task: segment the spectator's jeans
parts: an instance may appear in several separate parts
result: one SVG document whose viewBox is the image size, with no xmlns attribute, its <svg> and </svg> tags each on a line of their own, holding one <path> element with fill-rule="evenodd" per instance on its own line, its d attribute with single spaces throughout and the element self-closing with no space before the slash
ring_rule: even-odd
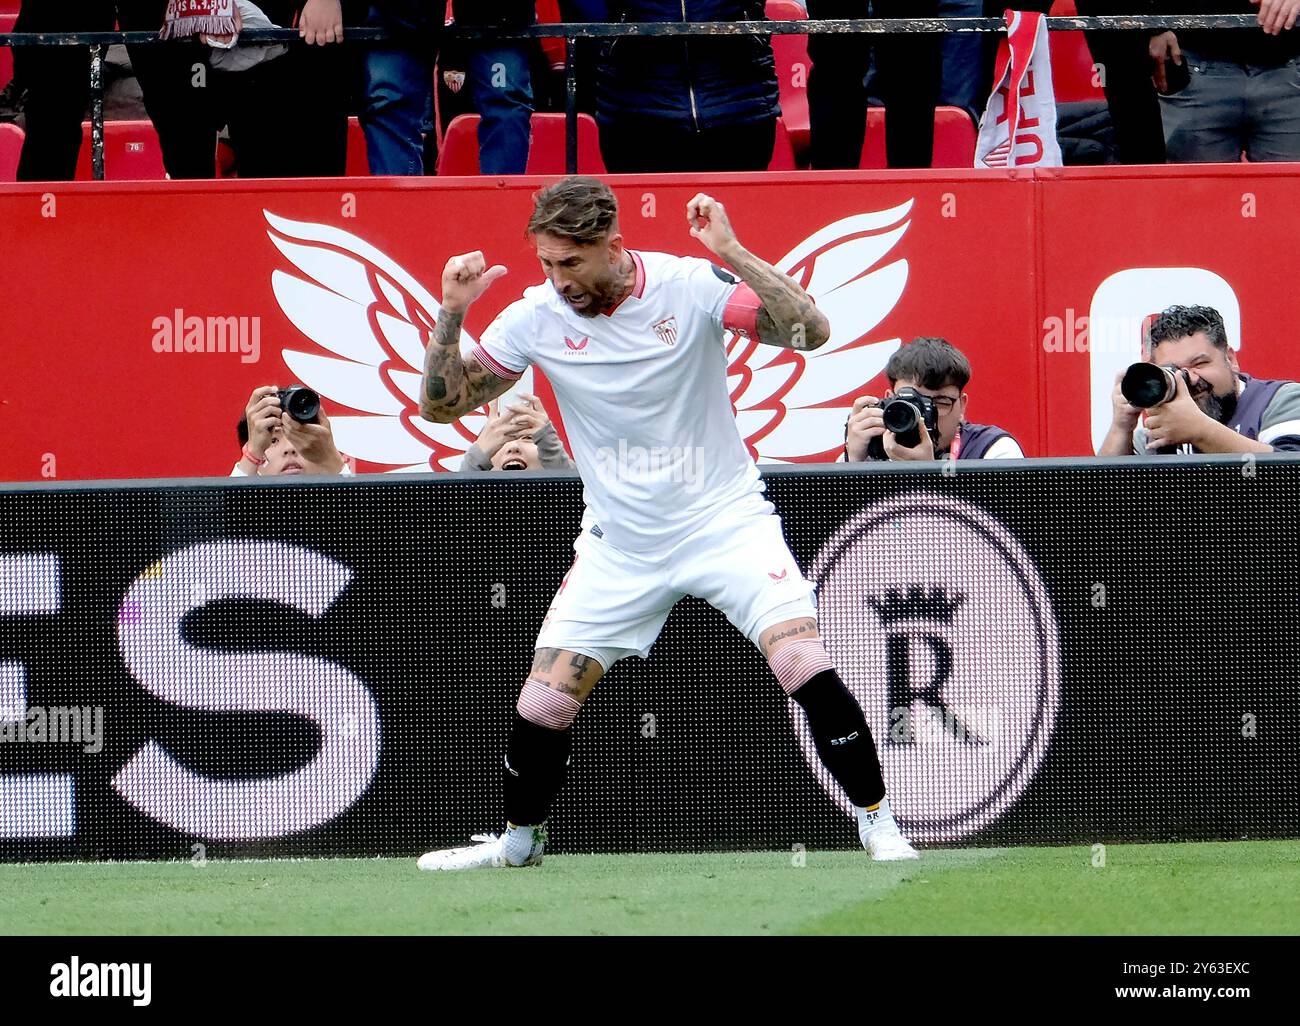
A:
<svg viewBox="0 0 1300 1026">
<path fill-rule="evenodd" d="M 1175 163 L 1239 161 L 1243 150 L 1251 161 L 1300 161 L 1300 57 L 1276 68 L 1205 59 L 1184 49 L 1182 53 L 1190 73 L 1190 84 L 1174 95 L 1160 97 L 1168 160 Z"/>
<path fill-rule="evenodd" d="M 364 69 L 364 94 L 361 121 L 365 135 L 369 170 L 372 175 L 423 175 L 423 160 L 424 134 L 432 120 L 432 89 L 434 69 L 432 55 L 417 49 L 387 48 L 379 45 L 365 48 Z M 368 24 L 380 25 L 379 13 L 373 3 L 369 10 Z"/>
<path fill-rule="evenodd" d="M 529 47 L 516 44 L 493 44 L 488 42 L 481 46 L 470 45 L 467 78 L 471 85 L 475 107 L 481 118 L 478 133 L 480 172 L 487 175 L 520 174 L 525 173 L 529 151 L 533 105 Z"/>
</svg>

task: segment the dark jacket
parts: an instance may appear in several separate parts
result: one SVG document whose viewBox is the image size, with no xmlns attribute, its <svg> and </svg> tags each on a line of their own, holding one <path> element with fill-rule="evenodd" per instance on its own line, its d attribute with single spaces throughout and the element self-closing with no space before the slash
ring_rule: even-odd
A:
<svg viewBox="0 0 1300 1026">
<path fill-rule="evenodd" d="M 535 20 L 536 10 L 535 0 L 453 0 L 452 9 L 455 23 L 460 25 L 495 26 L 516 28 L 529 26 Z"/>
<path fill-rule="evenodd" d="M 1229 61 L 1265 67 L 1279 66 L 1300 55 L 1300 29 L 1284 30 L 1277 36 L 1269 36 L 1257 26 L 1251 28 L 1175 31 L 1181 49 L 1191 50 L 1194 55 L 1207 59 Z M 1183 15 L 1234 14 L 1258 15 L 1259 8 L 1246 0 L 1139 0 L 1131 6 L 1134 14 Z"/>
<path fill-rule="evenodd" d="M 775 118 L 780 113 L 775 65 L 768 35 L 731 37 L 622 38 L 604 44 L 597 75 L 597 119 L 604 124 L 623 117 L 667 119 L 696 130 L 759 122 Z M 764 20 L 763 0 L 609 0 L 610 20 L 632 22 L 690 22 Z"/>
</svg>

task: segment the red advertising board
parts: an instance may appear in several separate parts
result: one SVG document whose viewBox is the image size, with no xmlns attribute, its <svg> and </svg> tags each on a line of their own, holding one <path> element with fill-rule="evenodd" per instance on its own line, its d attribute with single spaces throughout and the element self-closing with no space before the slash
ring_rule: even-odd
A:
<svg viewBox="0 0 1300 1026">
<path fill-rule="evenodd" d="M 0 245 L 6 301 L 0 329 L 6 368 L 0 388 L 0 480 L 193 476 L 228 473 L 238 454 L 234 425 L 253 386 L 301 381 L 322 393 L 340 446 L 362 472 L 451 469 L 482 423 L 481 412 L 455 425 L 428 425 L 416 413 L 420 353 L 438 311 L 440 272 L 448 256 L 477 249 L 509 269 L 466 317 L 466 340 L 477 338 L 495 315 L 543 276 L 523 231 L 540 178 L 143 183 L 0 186 Z M 709 256 L 688 233 L 684 205 L 702 187 L 724 203 L 744 244 L 803 283 L 832 319 L 832 340 L 811 354 L 727 340 L 739 431 L 762 462 L 833 459 L 853 396 L 882 389 L 881 368 L 901 343 L 917 335 L 943 335 L 967 352 L 973 365 L 968 419 L 1007 427 L 1031 456 L 1090 453 L 1098 383 L 1137 341 L 1131 318 L 1175 302 L 1220 302 L 1249 372 L 1292 377 L 1300 367 L 1283 334 L 1265 324 L 1288 324 L 1296 290 L 1280 287 L 1298 236 L 1287 199 L 1300 180 L 1291 168 L 1239 168 L 1042 172 L 864 172 L 610 178 L 621 203 L 623 232 L 631 248 Z M 522 384 L 541 395 L 562 430 L 562 415 L 541 375 Z M 1087 320 L 1107 325 L 1105 361 L 1092 351 Z"/>
</svg>

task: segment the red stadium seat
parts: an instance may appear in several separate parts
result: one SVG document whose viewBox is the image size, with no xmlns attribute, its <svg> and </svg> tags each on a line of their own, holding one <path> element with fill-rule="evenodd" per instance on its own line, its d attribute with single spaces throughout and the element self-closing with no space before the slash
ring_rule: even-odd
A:
<svg viewBox="0 0 1300 1026">
<path fill-rule="evenodd" d="M 111 121 L 105 123 L 105 143 L 104 147 L 105 175 L 106 180 L 160 180 L 166 177 L 158 136 L 151 122 L 143 121 Z M 84 122 L 82 143 L 75 176 L 76 180 L 93 180 L 90 122 Z"/>
<path fill-rule="evenodd" d="M 563 174 L 565 170 L 565 115 L 561 113 L 546 113 L 532 115 L 532 137 L 526 170 L 528 174 Z M 443 139 L 437 166 L 438 175 L 479 175 L 477 131 L 479 115 L 458 115 L 449 125 Z M 605 168 L 600 154 L 598 132 L 594 118 L 587 114 L 578 114 L 578 170 L 586 174 L 604 174 Z"/>
<path fill-rule="evenodd" d="M 801 158 L 807 153 L 810 136 L 807 91 L 807 80 L 810 67 L 806 35 L 777 35 L 772 37 L 772 47 L 775 58 L 780 100 L 785 130 L 797 156 Z M 804 20 L 807 16 L 802 6 L 794 0 L 766 0 L 766 15 L 769 20 Z"/>
<path fill-rule="evenodd" d="M 1104 93 L 1100 86 L 1094 83 L 1094 62 L 1083 33 L 1078 31 L 1050 32 L 1049 40 L 1053 85 L 1057 103 L 1104 100 Z"/>
<path fill-rule="evenodd" d="M 24 137 L 23 131 L 15 125 L 8 123 L 0 123 L 0 182 L 16 182 L 16 175 Z"/>
<path fill-rule="evenodd" d="M 1049 37 L 1054 89 L 1057 103 L 1104 100 L 1104 93 L 1100 87 L 1093 84 L 1094 62 L 1082 31 L 1050 32 Z M 1056 0 L 1049 13 L 1054 16 L 1071 17 L 1078 14 L 1074 0 Z"/>
<path fill-rule="evenodd" d="M 973 168 L 977 134 L 976 125 L 967 112 L 959 107 L 938 107 L 936 113 L 932 168 Z M 880 107 L 872 107 L 868 110 L 866 135 L 859 167 L 865 169 L 882 169 L 887 167 L 885 139 L 885 110 Z"/>
<path fill-rule="evenodd" d="M 774 148 L 768 171 L 792 171 L 799 168 L 788 130 L 783 118 L 778 117 L 776 125 L 776 134 Z"/>
<path fill-rule="evenodd" d="M 369 175 L 368 154 L 365 138 L 364 131 L 357 117 L 349 117 L 347 152 L 345 171 L 348 177 L 363 177 Z"/>
<path fill-rule="evenodd" d="M 13 79 L 13 57 L 11 47 L 0 47 L 0 89 L 4 88 Z M 16 15 L 16 8 L 12 11 L 5 10 L 2 2 L 0 2 L 0 33 L 7 33 L 13 31 Z"/>
</svg>

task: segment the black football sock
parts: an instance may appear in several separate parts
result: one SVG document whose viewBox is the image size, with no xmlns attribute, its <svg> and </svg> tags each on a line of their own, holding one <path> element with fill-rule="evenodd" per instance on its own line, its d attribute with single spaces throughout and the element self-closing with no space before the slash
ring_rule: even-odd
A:
<svg viewBox="0 0 1300 1026">
<path fill-rule="evenodd" d="M 552 803 L 564 781 L 572 745 L 572 726 L 560 731 L 544 727 L 525 719 L 516 711 L 513 716 L 504 769 L 504 787 L 505 809 L 508 822 L 516 826 L 534 826 L 543 823 L 548 817 Z"/>
<path fill-rule="evenodd" d="M 877 751 L 862 710 L 835 670 L 827 669 L 816 674 L 796 689 L 791 696 L 805 711 L 818 755 L 855 806 L 868 807 L 879 803 L 885 795 L 885 787 Z"/>
</svg>

